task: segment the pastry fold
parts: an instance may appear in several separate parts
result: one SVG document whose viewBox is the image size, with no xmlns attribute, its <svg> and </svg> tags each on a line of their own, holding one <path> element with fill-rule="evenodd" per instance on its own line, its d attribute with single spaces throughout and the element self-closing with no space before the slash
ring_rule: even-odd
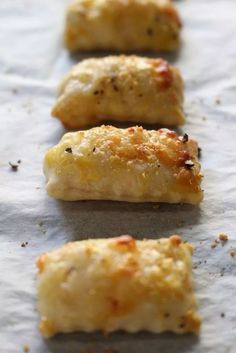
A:
<svg viewBox="0 0 236 353">
<path fill-rule="evenodd" d="M 169 51 L 177 49 L 180 44 L 180 34 L 181 24 L 179 16 L 173 4 L 170 0 L 73 0 L 67 10 L 64 38 L 66 47 L 71 51 L 106 50 L 116 50 L 120 51 L 135 50 L 154 50 Z"/>
<path fill-rule="evenodd" d="M 81 128 L 99 123 L 102 121 L 136 122 L 150 124 L 161 124 L 165 126 L 184 124 L 185 120 L 183 109 L 183 81 L 179 70 L 161 59 L 155 59 L 133 56 L 109 56 L 104 58 L 90 59 L 84 60 L 75 66 L 64 79 L 60 86 L 57 100 L 52 110 L 52 115 L 60 119 L 67 128 Z"/>
<path fill-rule="evenodd" d="M 42 255 L 37 261 L 38 271 L 38 309 L 41 316 L 40 330 L 43 336 L 48 337 L 52 336 L 59 332 L 64 333 L 79 331 L 91 332 L 96 331 L 112 332 L 116 330 L 124 330 L 130 332 L 145 330 L 157 333 L 168 331 L 179 333 L 191 332 L 198 333 L 202 321 L 196 311 L 196 302 L 192 286 L 192 262 L 191 257 L 193 248 L 187 243 L 181 242 L 181 237 L 174 235 L 168 239 L 136 241 L 133 237 L 127 235 L 115 238 L 78 241 L 73 243 L 69 243 L 57 250 Z"/>
<path fill-rule="evenodd" d="M 65 134 L 60 143 L 47 152 L 44 161 L 44 170 L 47 181 L 47 190 L 50 195 L 56 198 L 66 200 L 109 200 L 139 202 L 160 202 L 197 204 L 202 200 L 203 194 L 200 186 L 202 177 L 197 156 L 197 142 L 188 138 L 188 136 L 178 137 L 176 133 L 167 129 L 153 130 L 146 130 L 141 127 L 133 127 L 126 129 L 120 129 L 110 126 L 102 126 L 88 130 L 69 133 Z"/>
</svg>

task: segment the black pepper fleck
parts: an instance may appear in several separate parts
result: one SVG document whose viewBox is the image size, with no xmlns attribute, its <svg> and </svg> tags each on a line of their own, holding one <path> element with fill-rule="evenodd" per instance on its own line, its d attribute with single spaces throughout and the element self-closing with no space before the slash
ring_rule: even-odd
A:
<svg viewBox="0 0 236 353">
<path fill-rule="evenodd" d="M 194 164 L 192 160 L 187 160 L 186 162 L 185 160 L 185 165 L 184 165 L 186 169 L 191 170 L 194 166 Z"/>
<path fill-rule="evenodd" d="M 96 151 L 96 147 L 94 147 L 93 150 L 94 153 Z"/>
<path fill-rule="evenodd" d="M 26 247 L 28 244 L 27 240 L 25 243 L 24 241 L 21 245 L 21 247 Z"/>
<path fill-rule="evenodd" d="M 67 153 L 71 153 L 72 155 L 72 149 L 73 148 L 69 147 L 65 149 L 66 154 Z"/>
<path fill-rule="evenodd" d="M 183 137 L 182 138 L 182 142 L 184 143 L 188 142 L 189 138 L 187 134 L 185 133 Z"/>
<path fill-rule="evenodd" d="M 223 313 L 221 313 L 221 317 L 224 318 L 225 316 L 225 314 Z"/>
<path fill-rule="evenodd" d="M 198 158 L 201 158 L 201 154 L 202 150 L 199 146 L 198 148 Z"/>
</svg>

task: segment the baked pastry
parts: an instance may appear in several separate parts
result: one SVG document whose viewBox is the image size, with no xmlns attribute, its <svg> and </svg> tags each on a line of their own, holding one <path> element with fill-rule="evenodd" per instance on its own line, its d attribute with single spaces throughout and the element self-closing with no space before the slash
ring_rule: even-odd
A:
<svg viewBox="0 0 236 353">
<path fill-rule="evenodd" d="M 196 311 L 196 301 L 192 287 L 191 262 L 192 248 L 188 243 L 181 242 L 181 237 L 174 235 L 168 239 L 136 241 L 133 237 L 128 235 L 115 238 L 78 241 L 73 243 L 69 243 L 57 250 L 42 255 L 37 261 L 38 271 L 38 309 L 41 316 L 40 330 L 43 336 L 48 337 L 52 336 L 59 332 L 66 333 L 77 331 L 91 332 L 96 331 L 112 332 L 120 329 L 130 332 L 145 330 L 157 333 L 168 331 L 179 333 L 191 332 L 198 333 L 201 323 L 200 318 Z"/>
<path fill-rule="evenodd" d="M 170 0 L 74 0 L 68 7 L 67 12 L 64 38 L 66 47 L 71 51 L 98 50 L 117 50 L 121 51 L 132 50 L 156 50 L 169 51 L 177 49 L 180 44 L 180 34 L 181 24 L 179 16 L 173 4 Z"/>
<path fill-rule="evenodd" d="M 134 56 L 109 56 L 109 57 L 93 59 L 87 59 L 77 64 L 63 80 L 60 86 L 56 103 L 53 108 L 52 115 L 60 119 L 67 128 L 81 128 L 99 123 L 102 121 L 111 120 L 122 122 L 135 122 L 151 124 L 161 124 L 166 126 L 183 124 L 185 121 L 183 110 L 183 82 L 179 70 L 161 59 L 153 59 Z"/>
<path fill-rule="evenodd" d="M 59 144 L 49 150 L 46 154 L 44 162 L 44 170 L 47 180 L 47 190 L 50 195 L 56 198 L 66 200 L 109 200 L 139 202 L 154 202 L 185 203 L 198 204 L 202 199 L 203 194 L 200 186 L 202 177 L 200 173 L 200 166 L 197 156 L 197 143 L 186 136 L 178 137 L 176 133 L 167 129 L 153 130 L 146 130 L 141 127 L 133 127 L 126 129 L 120 129 L 110 126 L 101 126 L 89 130 L 70 133 L 65 134 Z"/>
</svg>

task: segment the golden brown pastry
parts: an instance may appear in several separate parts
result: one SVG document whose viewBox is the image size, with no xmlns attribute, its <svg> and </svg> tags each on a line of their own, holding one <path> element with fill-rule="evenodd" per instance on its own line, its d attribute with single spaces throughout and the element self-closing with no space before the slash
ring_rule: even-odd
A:
<svg viewBox="0 0 236 353">
<path fill-rule="evenodd" d="M 66 18 L 65 39 L 65 45 L 70 51 L 87 50 L 117 50 L 121 51 L 128 50 L 157 50 L 168 51 L 178 49 L 180 42 L 180 34 L 181 24 L 179 16 L 173 4 L 170 0 L 74 0 L 68 7 Z"/>
<path fill-rule="evenodd" d="M 153 59 L 134 56 L 111 56 L 103 58 L 85 60 L 76 65 L 64 79 L 60 87 L 57 101 L 52 111 L 53 115 L 61 120 L 66 127 L 71 128 L 80 128 L 93 125 L 108 120 L 123 122 L 135 122 L 151 124 L 161 124 L 166 126 L 183 124 L 185 121 L 183 110 L 183 82 L 179 70 L 161 59 Z"/>
<path fill-rule="evenodd" d="M 73 243 L 68 243 L 59 249 L 43 255 L 37 260 L 38 272 L 38 307 L 41 317 L 40 329 L 43 336 L 49 337 L 61 332 L 65 333 L 77 331 L 91 332 L 100 330 L 106 332 L 110 332 L 121 329 L 130 332 L 145 330 L 157 333 L 168 331 L 179 333 L 193 332 L 198 333 L 201 323 L 200 318 L 196 311 L 196 302 L 192 286 L 192 262 L 191 257 L 193 248 L 187 243 L 182 243 L 180 237 L 175 235 L 168 239 L 136 241 L 133 237 L 127 235 L 116 238 L 78 241 Z"/>
<path fill-rule="evenodd" d="M 203 194 L 200 186 L 202 177 L 200 173 L 200 165 L 197 158 L 197 143 L 186 136 L 178 137 L 176 133 L 167 129 L 153 130 L 146 130 L 141 127 L 134 127 L 126 129 L 120 129 L 110 126 L 102 126 L 88 130 L 65 134 L 60 143 L 47 152 L 44 162 L 44 170 L 47 180 L 47 190 L 50 195 L 56 198 L 66 200 L 109 200 L 139 202 L 162 202 L 177 203 L 181 202 L 195 204 L 202 200 Z"/>
</svg>

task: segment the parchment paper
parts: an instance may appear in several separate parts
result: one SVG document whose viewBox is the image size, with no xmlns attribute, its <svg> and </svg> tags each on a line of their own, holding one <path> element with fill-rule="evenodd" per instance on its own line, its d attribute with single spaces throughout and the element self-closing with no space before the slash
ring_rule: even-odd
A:
<svg viewBox="0 0 236 353">
<path fill-rule="evenodd" d="M 57 201 L 48 197 L 45 191 L 42 161 L 45 151 L 57 142 L 65 132 L 59 122 L 50 117 L 50 109 L 53 103 L 56 87 L 61 78 L 78 58 L 72 57 L 62 47 L 62 35 L 65 0 L 1 0 L 0 5 L 0 152 L 0 321 L 0 353 L 22 352 L 25 344 L 33 353 L 103 353 L 107 348 L 123 353 L 236 353 L 236 260 L 228 254 L 231 248 L 236 250 L 236 110 L 235 102 L 236 84 L 236 0 L 196 0 L 176 1 L 184 23 L 182 48 L 177 54 L 164 56 L 181 69 L 186 83 L 186 101 L 185 106 L 188 122 L 179 132 L 186 132 L 199 141 L 202 148 L 202 165 L 204 176 L 205 201 L 199 207 L 176 205 L 133 204 L 105 202 L 82 202 L 70 203 Z M 90 237 L 113 236 L 130 233 L 139 238 L 146 237 L 157 238 L 177 233 L 195 245 L 194 264 L 194 277 L 200 313 L 204 319 L 200 338 L 190 335 L 179 336 L 170 334 L 155 335 L 146 333 L 133 335 L 118 332 L 107 337 L 100 334 L 84 334 L 60 335 L 50 340 L 43 340 L 37 330 L 38 316 L 36 310 L 35 269 L 35 258 L 42 253 L 60 246 L 65 242 Z M 226 232 L 229 237 L 228 244 L 211 249 L 211 245 L 220 232 Z M 17 172 L 12 171 L 7 163 L 21 161 Z"/>
</svg>

